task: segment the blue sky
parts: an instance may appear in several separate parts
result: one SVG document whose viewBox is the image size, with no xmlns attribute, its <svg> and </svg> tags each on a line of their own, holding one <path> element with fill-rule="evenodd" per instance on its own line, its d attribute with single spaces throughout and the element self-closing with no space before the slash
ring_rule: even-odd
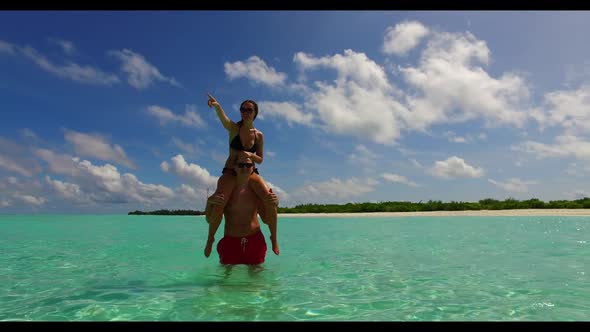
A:
<svg viewBox="0 0 590 332">
<path fill-rule="evenodd" d="M 590 197 L 590 12 L 365 11 L 242 11 L 0 12 L 0 213 L 124 213 L 137 209 L 203 209 L 207 190 L 213 191 L 228 152 L 228 137 L 212 109 L 207 108 L 206 92 L 212 92 L 232 120 L 239 120 L 238 105 L 245 99 L 257 100 L 261 111 L 254 125 L 265 134 L 265 156 L 259 172 L 279 196 L 284 207 L 307 203 L 450 200 L 475 201 L 486 198 L 505 198 L 554 200 Z"/>
</svg>

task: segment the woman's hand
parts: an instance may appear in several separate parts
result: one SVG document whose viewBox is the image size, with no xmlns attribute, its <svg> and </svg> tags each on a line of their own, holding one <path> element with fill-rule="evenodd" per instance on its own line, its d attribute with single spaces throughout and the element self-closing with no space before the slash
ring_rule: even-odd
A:
<svg viewBox="0 0 590 332">
<path fill-rule="evenodd" d="M 221 106 L 219 104 L 216 100 L 211 94 L 207 93 L 208 97 L 209 97 L 208 102 L 208 107 L 212 107 L 213 106 L 217 107 Z"/>
<path fill-rule="evenodd" d="M 243 158 L 247 158 L 252 159 L 252 156 L 256 154 L 246 151 L 239 151 L 237 158 L 239 159 L 241 157 Z M 253 160 L 251 161 L 254 162 Z"/>
<path fill-rule="evenodd" d="M 221 206 L 223 206 L 225 201 L 225 198 L 222 192 L 217 192 L 208 198 L 208 203 L 214 206 L 216 205 Z"/>
<path fill-rule="evenodd" d="M 207 103 L 209 108 L 214 107 L 217 115 L 224 128 L 229 131 L 232 132 L 233 128 L 238 126 L 229 119 L 220 105 L 214 97 L 209 93 L 207 93 L 208 97 L 208 101 Z"/>
<path fill-rule="evenodd" d="M 277 206 L 279 205 L 279 199 L 277 195 L 271 190 L 273 189 L 269 189 L 269 194 L 267 199 L 272 203 Z"/>
</svg>

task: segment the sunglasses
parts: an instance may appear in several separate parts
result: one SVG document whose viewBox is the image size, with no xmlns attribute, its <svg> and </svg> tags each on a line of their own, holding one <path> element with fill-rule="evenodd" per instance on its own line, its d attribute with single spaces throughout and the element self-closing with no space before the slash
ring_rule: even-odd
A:
<svg viewBox="0 0 590 332">
<path fill-rule="evenodd" d="M 250 113 L 254 112 L 254 109 L 250 108 L 246 108 L 242 107 L 244 108 L 240 108 L 240 112 L 243 113 Z"/>
<path fill-rule="evenodd" d="M 238 168 L 251 168 L 253 165 L 253 163 L 239 163 L 237 164 Z"/>
</svg>

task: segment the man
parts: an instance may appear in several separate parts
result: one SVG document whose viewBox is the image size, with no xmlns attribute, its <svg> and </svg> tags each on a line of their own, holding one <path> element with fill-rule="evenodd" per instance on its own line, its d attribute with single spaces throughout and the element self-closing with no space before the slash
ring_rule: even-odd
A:
<svg viewBox="0 0 590 332">
<path fill-rule="evenodd" d="M 259 264 L 264 263 L 267 247 L 257 216 L 259 212 L 264 223 L 268 224 L 273 242 L 273 250 L 277 256 L 279 252 L 276 236 L 276 222 L 269 224 L 266 212 L 271 209 L 275 209 L 278 204 L 278 197 L 270 190 L 268 199 L 263 202 L 248 185 L 249 178 L 253 171 L 254 162 L 245 154 L 240 154 L 234 168 L 237 174 L 235 186 L 225 205 L 224 212 L 225 221 L 224 230 L 224 237 L 218 242 L 217 249 L 221 264 Z M 204 252 L 205 256 L 209 258 L 214 241 L 214 236 L 220 224 L 220 220 L 212 215 L 213 206 L 218 205 L 223 206 L 225 198 L 222 193 L 216 193 L 208 198 L 205 213 L 209 228 L 207 243 Z"/>
</svg>

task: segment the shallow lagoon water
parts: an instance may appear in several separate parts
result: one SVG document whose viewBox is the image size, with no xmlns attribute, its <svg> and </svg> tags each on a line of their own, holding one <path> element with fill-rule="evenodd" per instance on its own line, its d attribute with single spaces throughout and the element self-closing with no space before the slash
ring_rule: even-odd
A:
<svg viewBox="0 0 590 332">
<path fill-rule="evenodd" d="M 0 315 L 0 320 L 65 321 L 343 321 L 578 321 L 590 318 L 589 258 L 590 254 L 590 217 L 439 217 L 279 218 L 281 256 L 275 256 L 269 249 L 266 262 L 260 267 L 235 266 L 230 268 L 220 265 L 216 251 L 207 259 L 202 254 L 208 228 L 202 216 L 49 215 L 0 216 Z M 262 228 L 267 240 L 269 229 Z"/>
</svg>

